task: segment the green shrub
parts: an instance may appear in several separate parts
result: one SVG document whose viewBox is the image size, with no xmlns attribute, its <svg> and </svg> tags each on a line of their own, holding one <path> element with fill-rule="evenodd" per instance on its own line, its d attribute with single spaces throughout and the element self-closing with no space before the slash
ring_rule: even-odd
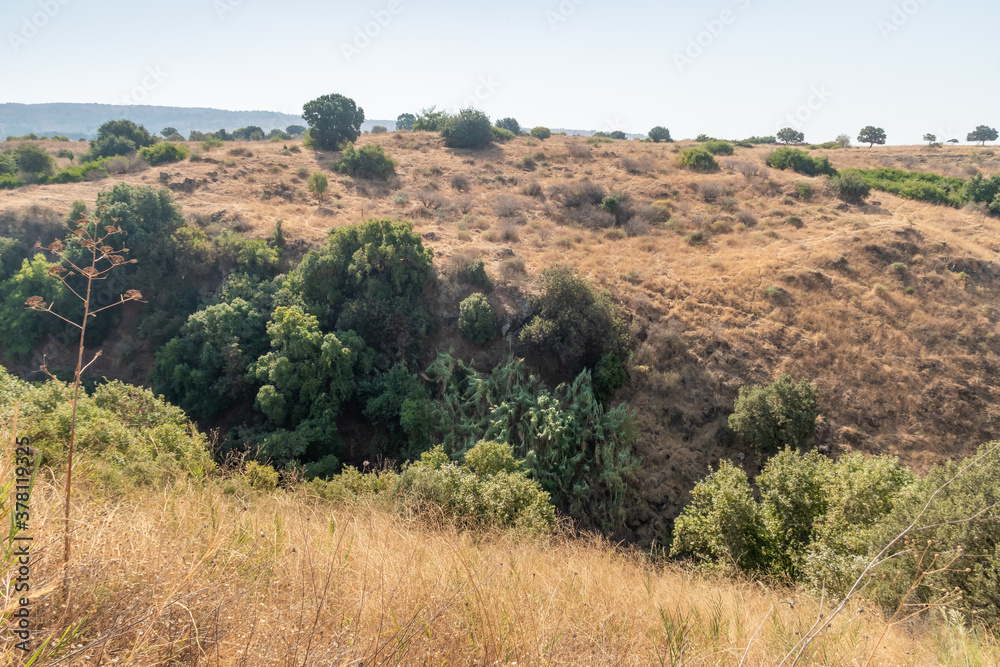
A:
<svg viewBox="0 0 1000 667">
<path fill-rule="evenodd" d="M 538 482 L 530 479 L 522 463 L 513 457 L 510 445 L 483 440 L 468 452 L 465 466 L 454 463 L 440 446 L 422 455 L 420 460 L 407 466 L 399 477 L 399 493 L 404 502 L 429 507 L 435 512 L 443 511 L 446 516 L 464 526 L 510 529 L 531 534 L 547 534 L 555 527 L 555 514 L 547 493 L 541 489 Z"/>
<path fill-rule="evenodd" d="M 372 126 L 371 133 L 374 134 L 378 134 L 387 133 L 388 129 L 384 126 L 378 125 Z"/>
<path fill-rule="evenodd" d="M 608 353 L 603 355 L 594 370 L 592 379 L 595 398 L 603 404 L 607 404 L 624 384 L 627 376 L 626 368 L 621 359 L 616 354 Z"/>
<path fill-rule="evenodd" d="M 259 463 L 255 461 L 248 461 L 245 465 L 243 473 L 244 477 L 251 488 L 266 492 L 272 491 L 277 488 L 279 481 L 279 475 L 277 471 L 269 465 Z"/>
<path fill-rule="evenodd" d="M 797 196 L 800 200 L 807 201 L 812 198 L 813 192 L 812 186 L 809 183 L 799 182 L 795 184 Z"/>
<path fill-rule="evenodd" d="M 12 153 L 0 153 L 0 176 L 11 175 L 16 175 L 19 169 L 17 161 Z"/>
<path fill-rule="evenodd" d="M 825 175 L 835 175 L 836 171 L 825 157 L 813 158 L 801 150 L 787 147 L 783 147 L 769 154 L 765 159 L 766 165 L 783 170 L 791 169 L 795 172 L 810 176 Z"/>
<path fill-rule="evenodd" d="M 429 424 L 430 403 L 428 395 L 415 372 L 411 374 L 403 363 L 397 363 L 388 370 L 360 383 L 358 392 L 364 406 L 363 414 L 379 431 L 375 439 L 374 446 L 377 453 L 398 454 L 403 460 L 413 460 L 430 446 Z"/>
<path fill-rule="evenodd" d="M 687 168 L 693 171 L 706 173 L 716 171 L 720 168 L 713 155 L 701 147 L 696 147 L 683 150 L 678 159 L 681 167 Z"/>
<path fill-rule="evenodd" d="M 594 397 L 590 371 L 583 371 L 571 384 L 562 384 L 550 391 L 536 376 L 529 374 L 523 360 L 508 358 L 486 376 L 445 354 L 439 354 L 438 360 L 425 371 L 431 385 L 440 388 L 441 397 L 432 405 L 432 434 L 454 458 L 461 457 L 479 440 L 492 440 L 510 444 L 516 456 L 524 456 L 529 472 L 551 496 L 555 505 L 577 520 L 579 526 L 600 528 L 608 532 L 620 531 L 624 515 L 624 501 L 634 492 L 635 472 L 641 462 L 631 452 L 637 440 L 633 413 L 624 405 L 607 411 Z"/>
<path fill-rule="evenodd" d="M 833 176 L 830 180 L 830 187 L 840 199 L 850 203 L 861 204 L 870 194 L 871 187 L 867 181 L 857 172 L 846 172 L 846 171 Z"/>
<path fill-rule="evenodd" d="M 512 136 L 516 136 L 520 134 L 521 130 L 521 126 L 517 120 L 511 117 L 508 117 L 497 120 L 495 124 L 496 127 L 503 129 L 511 133 Z"/>
<path fill-rule="evenodd" d="M 47 334 L 67 330 L 67 325 L 53 316 L 37 313 L 25 308 L 25 302 L 31 297 L 40 296 L 46 304 L 51 304 L 56 311 L 65 316 L 68 308 L 73 304 L 63 283 L 57 278 L 49 273 L 49 269 L 59 265 L 47 261 L 43 254 L 39 253 L 32 259 L 24 259 L 20 269 L 0 284 L 0 340 L 7 348 L 7 355 L 25 360 L 40 337 Z"/>
<path fill-rule="evenodd" d="M 464 281 L 488 291 L 493 290 L 493 283 L 485 269 L 485 265 L 482 259 L 478 258 L 471 262 L 468 266 L 459 271 L 459 278 Z"/>
<path fill-rule="evenodd" d="M 714 155 L 734 155 L 733 145 L 725 141 L 708 141 L 703 144 L 703 148 Z"/>
<path fill-rule="evenodd" d="M 412 128 L 415 131 L 428 131 L 435 132 L 439 130 L 443 122 L 449 115 L 445 112 L 436 110 L 436 106 L 432 106 L 421 110 L 418 114 Z"/>
<path fill-rule="evenodd" d="M 142 126 L 128 120 L 111 120 L 101 125 L 98 129 L 98 134 L 96 139 L 90 142 L 90 149 L 85 157 L 85 161 L 94 161 L 100 158 L 133 154 L 141 148 L 152 146 L 156 143 L 156 138 L 152 135 Z"/>
<path fill-rule="evenodd" d="M 608 296 L 597 291 L 587 280 L 580 278 L 574 269 L 562 265 L 546 269 L 538 279 L 540 293 L 532 298 L 533 317 L 520 333 L 520 339 L 529 350 L 543 357 L 558 359 L 561 366 L 574 372 L 596 367 L 602 356 L 610 352 L 623 359 L 629 357 L 630 339 L 624 317 Z"/>
<path fill-rule="evenodd" d="M 439 130 L 445 141 L 446 146 L 454 148 L 482 148 L 490 144 L 494 137 L 491 121 L 485 113 L 474 109 L 463 109 L 456 115 L 447 117 L 439 126 Z"/>
<path fill-rule="evenodd" d="M 214 148 L 222 146 L 224 142 L 219 138 L 215 136 L 209 136 L 203 141 L 202 146 L 203 150 L 208 151 Z"/>
<path fill-rule="evenodd" d="M 21 186 L 25 183 L 12 174 L 0 175 L 0 190 L 9 189 L 14 189 Z"/>
<path fill-rule="evenodd" d="M 329 182 L 325 174 L 319 172 L 315 172 L 308 176 L 306 185 L 309 192 L 316 196 L 321 205 L 323 202 L 325 193 L 328 188 Z"/>
<path fill-rule="evenodd" d="M 460 303 L 458 325 L 461 332 L 469 341 L 476 345 L 481 345 L 491 340 L 495 336 L 494 316 L 493 311 L 486 296 L 481 293 L 474 293 Z"/>
<path fill-rule="evenodd" d="M 325 331 L 354 330 L 379 353 L 379 367 L 387 368 L 413 350 L 428 330 L 431 321 L 418 299 L 431 274 L 432 250 L 424 248 L 411 223 L 371 219 L 360 225 L 339 227 L 331 232 L 328 242 L 323 248 L 308 252 L 289 280 L 301 294 L 309 312 L 317 316 Z"/>
<path fill-rule="evenodd" d="M 386 154 L 381 146 L 377 144 L 367 144 L 357 151 L 352 143 L 348 143 L 341 160 L 337 165 L 337 170 L 341 173 L 347 174 L 359 178 L 384 178 L 393 173 L 397 163 Z"/>
<path fill-rule="evenodd" d="M 190 157 L 190 152 L 185 146 L 169 142 L 161 142 L 149 147 L 144 147 L 139 150 L 139 155 L 152 166 L 156 166 L 165 163 L 172 163 L 181 161 Z"/>
<path fill-rule="evenodd" d="M 532 129 L 529 133 L 531 137 L 541 140 L 547 139 L 551 137 L 551 131 L 549 128 L 542 126 L 537 126 Z"/>
<path fill-rule="evenodd" d="M 17 147 L 13 154 L 19 170 L 26 173 L 35 175 L 50 176 L 55 173 L 56 165 L 55 159 L 47 152 L 37 145 L 24 143 Z"/>
<path fill-rule="evenodd" d="M 815 429 L 815 421 L 819 413 L 817 405 L 817 389 L 806 380 L 796 384 L 788 374 L 783 375 L 768 386 L 752 385 L 740 387 L 734 412 L 729 418 L 729 427 L 761 454 L 769 454 L 787 446 L 797 448 L 802 446 Z"/>
<path fill-rule="evenodd" d="M 492 129 L 493 140 L 502 143 L 512 140 L 517 135 L 504 128 L 494 126 Z"/>
</svg>

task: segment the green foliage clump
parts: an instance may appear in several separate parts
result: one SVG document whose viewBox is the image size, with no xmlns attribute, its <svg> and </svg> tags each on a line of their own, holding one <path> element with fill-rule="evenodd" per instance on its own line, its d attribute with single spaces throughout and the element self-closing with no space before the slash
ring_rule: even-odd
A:
<svg viewBox="0 0 1000 667">
<path fill-rule="evenodd" d="M 151 146 L 142 148 L 138 151 L 140 156 L 153 167 L 161 164 L 178 162 L 186 159 L 190 156 L 190 152 L 185 146 L 169 142 L 162 142 Z"/>
<path fill-rule="evenodd" d="M 90 142 L 90 149 L 84 161 L 93 161 L 99 158 L 134 154 L 141 148 L 152 146 L 156 143 L 157 139 L 142 126 L 125 119 L 108 121 L 98 128 L 97 138 Z"/>
<path fill-rule="evenodd" d="M 243 476 L 251 488 L 266 492 L 272 491 L 277 488 L 279 481 L 279 474 L 274 468 L 269 465 L 259 463 L 255 461 L 247 461 L 244 467 Z"/>
<path fill-rule="evenodd" d="M 884 145 L 886 142 L 886 134 L 883 128 L 871 126 L 867 126 L 861 130 L 857 139 L 861 143 L 869 143 L 870 148 L 875 144 Z"/>
<path fill-rule="evenodd" d="M 703 144 L 703 148 L 713 155 L 734 155 L 734 149 L 731 143 L 724 141 L 708 141 Z"/>
<path fill-rule="evenodd" d="M 541 140 L 545 140 L 551 137 L 551 131 L 549 128 L 542 126 L 533 127 L 529 134 L 532 137 Z"/>
<path fill-rule="evenodd" d="M 481 288 L 487 291 L 493 290 L 493 283 L 485 269 L 485 264 L 481 258 L 478 258 L 469 263 L 469 265 L 458 272 L 459 279 L 470 284 Z"/>
<path fill-rule="evenodd" d="M 340 227 L 332 231 L 327 243 L 322 249 L 309 251 L 289 279 L 300 293 L 309 312 L 317 317 L 325 331 L 354 329 L 377 353 L 379 367 L 387 368 L 413 350 L 429 329 L 430 319 L 418 300 L 425 283 L 430 277 L 433 251 L 424 248 L 411 223 L 371 219 L 360 225 Z"/>
<path fill-rule="evenodd" d="M 648 135 L 650 140 L 655 143 L 664 142 L 672 142 L 672 138 L 668 129 L 661 126 L 656 126 L 649 131 Z"/>
<path fill-rule="evenodd" d="M 138 484 L 161 484 L 187 477 L 202 479 L 215 469 L 205 436 L 198 432 L 180 409 L 167 403 L 147 390 L 114 380 L 100 385 L 89 394 L 82 392 L 78 403 L 76 429 L 76 451 L 81 471 L 94 470 L 107 492 Z M 70 386 L 62 382 L 27 383 L 12 377 L 0 366 L 0 420 L 8 424 L 16 401 L 20 403 L 19 431 L 31 437 L 33 447 L 40 449 L 43 463 L 58 463 L 65 460 L 65 443 L 69 440 L 72 406 L 66 399 Z"/>
<path fill-rule="evenodd" d="M 42 177 L 54 175 L 56 164 L 54 157 L 39 146 L 25 143 L 20 145 L 14 152 L 13 155 L 19 170 L 26 173 Z"/>
<path fill-rule="evenodd" d="M 395 127 L 397 131 L 412 131 L 414 128 L 414 124 L 416 121 L 416 116 L 410 113 L 403 113 L 398 116 Z"/>
<path fill-rule="evenodd" d="M 683 150 L 678 158 L 680 166 L 698 172 L 704 173 L 717 171 L 719 167 L 713 155 L 702 147 L 695 147 Z"/>
<path fill-rule="evenodd" d="M 759 453 L 768 454 L 787 446 L 797 448 L 802 446 L 815 429 L 815 421 L 819 414 L 816 388 L 805 379 L 796 384 L 789 374 L 782 374 L 779 379 L 766 386 L 756 385 L 743 386 L 739 390 L 734 412 L 729 418 L 729 426 Z"/>
<path fill-rule="evenodd" d="M 360 150 L 356 150 L 353 143 L 349 143 L 344 151 L 341 161 L 337 165 L 337 170 L 341 173 L 351 175 L 358 178 L 384 178 L 393 173 L 397 163 L 386 154 L 381 146 L 377 144 L 366 144 Z"/>
<path fill-rule="evenodd" d="M 59 312 L 65 312 L 65 308 L 71 304 L 69 292 L 58 278 L 50 274 L 48 270 L 59 265 L 48 261 L 40 252 L 32 260 L 24 259 L 20 269 L 0 284 L 0 294 L 3 298 L 0 302 L 0 340 L 7 348 L 8 355 L 23 359 L 27 358 L 34 344 L 41 336 L 68 328 L 63 322 L 54 317 L 33 312 L 25 307 L 25 301 L 37 295 Z"/>
<path fill-rule="evenodd" d="M 965 200 L 974 203 L 979 203 L 987 205 L 994 214 L 1000 215 L 1000 174 L 996 174 L 988 179 L 979 174 L 975 174 L 964 186 L 962 195 Z"/>
<path fill-rule="evenodd" d="M 638 439 L 633 414 L 625 405 L 607 411 L 594 396 L 590 371 L 583 371 L 571 384 L 562 384 L 551 391 L 535 376 L 529 374 L 523 360 L 509 358 L 486 375 L 480 374 L 447 354 L 441 354 L 426 372 L 432 386 L 438 387 L 439 395 L 431 410 L 432 435 L 453 457 L 461 457 L 479 440 L 493 440 L 511 445 L 515 454 L 525 458 L 529 472 L 552 497 L 555 505 L 577 520 L 581 526 L 599 528 L 609 532 L 620 529 L 624 516 L 626 498 L 634 492 L 634 474 L 640 462 L 631 451 Z"/>
<path fill-rule="evenodd" d="M 593 372 L 593 385 L 595 397 L 603 404 L 607 404 L 624 384 L 627 376 L 626 368 L 620 357 L 612 353 L 607 353 L 602 356 Z"/>
<path fill-rule="evenodd" d="M 871 188 L 891 193 L 904 198 L 954 206 L 960 206 L 967 198 L 968 186 L 962 179 L 921 172 L 914 172 L 888 168 L 877 169 L 843 169 L 841 174 L 859 178 Z M 996 181 L 1000 185 L 1000 177 Z"/>
<path fill-rule="evenodd" d="M 623 360 L 629 356 L 630 338 L 625 320 L 608 295 L 600 293 L 587 281 L 579 277 L 575 270 L 564 266 L 555 266 L 545 270 L 539 280 L 540 293 L 532 298 L 533 318 L 521 331 L 520 340 L 532 351 L 539 355 L 555 356 L 563 367 L 579 373 L 584 367 L 594 368 L 604 354 L 611 353 Z"/>
<path fill-rule="evenodd" d="M 11 238 L 0 236 L 0 283 L 11 277 L 21 267 L 23 254 L 22 245 L 18 240 Z"/>
<path fill-rule="evenodd" d="M 11 153 L 0 153 L 0 176 L 15 175 L 17 174 L 19 167 L 15 156 Z"/>
<path fill-rule="evenodd" d="M 555 527 L 555 512 L 548 495 L 537 481 L 530 479 L 523 463 L 515 458 L 509 444 L 482 440 L 468 451 L 464 465 L 453 462 L 440 446 L 422 455 L 420 460 L 407 466 L 400 475 L 398 492 L 408 503 L 423 507 L 430 506 L 434 512 L 442 511 L 448 517 L 464 526 L 509 529 L 530 534 L 547 534 Z"/>
<path fill-rule="evenodd" d="M 354 100 L 338 94 L 328 94 L 306 103 L 303 108 L 303 117 L 309 125 L 309 139 L 318 147 L 324 150 L 337 150 L 346 142 L 355 142 L 361 132 L 361 126 L 365 118 L 364 110 L 356 105 Z"/>
<path fill-rule="evenodd" d="M 371 353 L 361 338 L 352 332 L 321 333 L 318 320 L 297 306 L 279 306 L 273 313 L 267 326 L 272 351 L 265 354 L 250 366 L 249 374 L 261 385 L 257 393 L 255 406 L 277 430 L 266 434 L 262 441 L 262 455 L 280 465 L 301 461 L 324 461 L 326 466 L 335 467 L 342 445 L 336 422 L 343 403 L 354 394 L 355 386 L 354 378 L 367 372 L 371 365 Z"/>
<path fill-rule="evenodd" d="M 387 133 L 388 129 L 384 126 L 380 125 L 376 125 L 372 127 L 371 132 L 373 134 L 378 134 Z"/>
<path fill-rule="evenodd" d="M 839 198 L 846 202 L 860 204 L 870 195 L 871 186 L 867 180 L 860 174 L 856 172 L 848 172 L 846 170 L 832 177 L 829 182 L 830 187 Z"/>
<path fill-rule="evenodd" d="M 461 332 L 469 341 L 476 345 L 481 345 L 491 340 L 495 336 L 494 316 L 492 308 L 486 296 L 481 293 L 474 293 L 460 303 L 458 325 Z"/>
<path fill-rule="evenodd" d="M 309 192 L 315 195 L 322 205 L 329 182 L 325 174 L 318 172 L 314 172 L 307 178 L 307 188 Z"/>
<path fill-rule="evenodd" d="M 777 133 L 776 137 L 779 142 L 785 144 L 800 144 L 804 142 L 804 133 L 803 133 L 792 128 L 784 128 Z"/>
<path fill-rule="evenodd" d="M 491 128 L 494 142 L 495 141 L 503 143 L 512 140 L 516 135 L 508 130 L 495 126 Z"/>
<path fill-rule="evenodd" d="M 783 170 L 791 169 L 796 172 L 809 176 L 828 175 L 832 176 L 837 173 L 826 157 L 813 158 L 804 151 L 787 147 L 782 147 L 769 154 L 765 159 L 766 165 Z"/>
<path fill-rule="evenodd" d="M 496 127 L 503 129 L 509 132 L 514 136 L 520 135 L 521 127 L 518 121 L 514 118 L 510 117 L 506 117 L 498 120 L 495 124 Z"/>
<path fill-rule="evenodd" d="M 490 144 L 493 140 L 494 136 L 490 119 L 484 112 L 469 108 L 461 110 L 457 115 L 447 117 L 439 126 L 439 130 L 445 141 L 446 146 L 454 148 L 482 148 Z"/>
<path fill-rule="evenodd" d="M 358 390 L 364 404 L 364 415 L 380 432 L 376 440 L 376 451 L 400 454 L 405 459 L 413 459 L 428 448 L 430 444 L 429 397 L 417 375 L 409 372 L 404 364 L 398 362 L 387 371 L 361 383 Z"/>
<path fill-rule="evenodd" d="M 979 125 L 975 130 L 967 135 L 967 141 L 972 142 L 980 142 L 983 146 L 986 141 L 995 141 L 1000 135 L 996 129 L 986 125 Z"/>
<path fill-rule="evenodd" d="M 439 131 L 443 123 L 449 115 L 445 111 L 436 111 L 436 106 L 432 106 L 421 110 L 416 117 L 412 129 L 415 131 L 429 131 L 434 132 Z"/>
</svg>

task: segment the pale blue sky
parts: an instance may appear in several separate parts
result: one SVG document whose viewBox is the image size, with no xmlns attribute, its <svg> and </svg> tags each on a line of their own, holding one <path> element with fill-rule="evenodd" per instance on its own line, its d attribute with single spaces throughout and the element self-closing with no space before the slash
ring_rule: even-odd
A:
<svg viewBox="0 0 1000 667">
<path fill-rule="evenodd" d="M 867 123 L 885 127 L 890 143 L 919 143 L 924 132 L 961 139 L 979 123 L 999 127 L 1000 5 L 982 0 L 851 0 L 797 3 L 784 0 L 717 0 L 706 3 L 562 0 L 474 3 L 455 0 L 368 0 L 332 3 L 315 0 L 177 0 L 168 3 L 108 0 L 7 0 L 0 8 L 0 102 L 121 102 L 299 113 L 304 102 L 325 93 L 340 93 L 355 99 L 370 119 L 388 119 L 435 104 L 451 110 L 472 102 L 492 117 L 515 116 L 522 124 L 643 133 L 654 125 L 666 125 L 677 139 L 704 133 L 727 138 L 772 134 L 781 126 L 795 125 L 813 142 L 830 140 L 843 131 L 853 137 Z M 354 42 L 366 25 L 373 36 Z"/>
</svg>

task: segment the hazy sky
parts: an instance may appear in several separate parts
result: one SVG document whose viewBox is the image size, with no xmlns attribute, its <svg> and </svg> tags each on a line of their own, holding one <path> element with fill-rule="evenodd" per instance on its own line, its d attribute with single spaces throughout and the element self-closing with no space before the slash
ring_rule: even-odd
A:
<svg viewBox="0 0 1000 667">
<path fill-rule="evenodd" d="M 884 126 L 890 143 L 918 143 L 925 132 L 962 140 L 977 124 L 1000 126 L 1000 4 L 981 0 L 841 0 L 837 2 L 754 0 L 642 3 L 631 0 L 510 0 L 484 3 L 453 0 L 365 0 L 350 2 L 235 0 L 175 0 L 169 3 L 116 0 L 6 0 L 0 8 L 0 102 L 73 102 L 130 103 L 301 113 L 302 103 L 325 93 L 340 93 L 355 99 L 370 119 L 388 119 L 435 104 L 448 110 L 473 105 L 494 117 L 514 116 L 524 125 L 646 133 L 653 125 L 665 125 L 677 139 L 704 133 L 727 138 L 772 134 L 782 126 L 798 127 L 815 143 L 846 133 L 855 138 L 863 125 Z"/>
</svg>

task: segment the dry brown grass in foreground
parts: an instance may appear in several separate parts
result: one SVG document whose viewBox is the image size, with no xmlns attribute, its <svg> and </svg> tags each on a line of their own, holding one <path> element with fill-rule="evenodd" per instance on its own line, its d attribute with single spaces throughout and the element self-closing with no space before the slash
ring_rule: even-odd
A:
<svg viewBox="0 0 1000 667">
<path fill-rule="evenodd" d="M 599 540 L 562 537 L 543 542 L 520 541 L 510 537 L 464 533 L 383 508 L 359 505 L 335 507 L 298 493 L 223 493 L 223 483 L 183 484 L 162 491 L 134 490 L 120 499 L 101 498 L 99 487 L 81 491 L 76 500 L 70 610 L 61 610 L 58 590 L 59 492 L 52 473 L 46 469 L 32 499 L 36 563 L 33 572 L 34 645 L 79 623 L 83 630 L 70 647 L 35 664 L 51 665 L 494 665 L 776 665 L 817 618 L 818 602 L 802 594 L 744 581 L 702 577 L 674 566 L 656 567 L 638 555 L 626 554 Z M 842 615 L 799 664 L 862 665 L 868 657 L 877 665 L 998 664 L 1000 651 L 990 636 L 937 617 L 889 629 L 876 652 L 875 641 L 886 627 L 883 616 L 868 611 Z M 24 664 L 20 653 L 7 641 L 0 650 L 4 664 Z M 8 573 L 4 574 L 4 613 L 14 608 Z"/>
</svg>

